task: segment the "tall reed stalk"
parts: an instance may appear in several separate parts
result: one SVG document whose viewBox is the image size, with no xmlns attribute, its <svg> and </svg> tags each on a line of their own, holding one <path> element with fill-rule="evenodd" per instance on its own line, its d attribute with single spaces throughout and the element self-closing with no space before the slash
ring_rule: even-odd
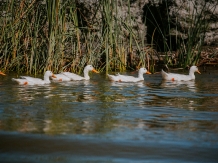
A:
<svg viewBox="0 0 218 163">
<path fill-rule="evenodd" d="M 203 5 L 202 6 L 201 10 L 197 9 L 195 6 L 194 2 L 190 2 L 193 7 L 193 10 L 190 9 L 190 10 L 190 19 L 186 21 L 189 22 L 189 27 L 187 33 L 187 40 L 182 40 L 182 43 L 179 49 L 179 54 L 180 62 L 179 62 L 182 67 L 184 67 L 192 65 L 196 65 L 200 56 L 201 50 L 204 41 L 206 30 L 207 32 L 208 27 L 208 23 L 206 20 L 206 18 L 205 11 L 208 10 L 207 2 L 205 1 Z"/>
<path fill-rule="evenodd" d="M 72 0 L 38 0 L 40 1 L 33 0 L 29 1 L 25 0 L 14 0 L 10 1 L 5 1 L 1 6 L 1 15 L 0 20 L 1 24 L 0 39 L 1 44 L 0 51 L 0 59 L 1 67 L 5 69 L 25 72 L 30 73 L 36 73 L 43 72 L 49 69 L 55 72 L 64 71 L 75 71 L 81 73 L 85 64 L 93 64 L 102 69 L 99 71 L 120 70 L 125 70 L 128 65 L 130 67 L 134 64 L 128 64 L 128 54 L 130 54 L 132 58 L 134 51 L 133 46 L 137 45 L 139 53 L 134 54 L 139 57 L 144 61 L 142 50 L 140 46 L 144 46 L 144 43 L 139 45 L 139 41 L 132 29 L 131 29 L 134 21 L 131 16 L 130 7 L 130 1 L 128 1 L 128 13 L 126 17 L 119 16 L 119 8 L 122 8 L 122 3 L 118 0 L 104 0 L 99 3 L 98 11 L 94 11 L 102 15 L 102 21 L 99 25 L 101 30 L 97 32 L 91 29 L 91 25 L 86 25 L 82 22 L 90 23 L 83 14 L 80 4 L 76 0 L 70 1 Z M 105 57 L 105 61 L 101 60 Z M 129 61 L 132 63 L 132 59 Z"/>
<path fill-rule="evenodd" d="M 154 35 L 158 32 L 162 38 L 166 55 L 163 62 L 169 63 L 172 54 L 168 55 L 172 50 L 172 42 L 170 34 L 172 20 L 167 9 L 166 12 L 167 22 L 163 30 L 159 23 L 155 18 L 154 12 L 150 14 L 154 17 L 154 22 L 152 22 L 155 27 L 153 33 L 151 45 L 147 45 L 144 37 L 146 33 L 137 31 L 137 22 L 132 15 L 131 6 L 132 1 L 106 0 L 98 1 L 98 5 L 94 11 L 88 15 L 84 12 L 89 10 L 77 0 L 12 0 L 10 1 L 1 1 L 0 9 L 0 68 L 4 70 L 32 73 L 42 73 L 49 69 L 55 72 L 66 71 L 70 71 L 82 73 L 83 69 L 86 64 L 92 64 L 97 67 L 101 71 L 122 71 L 131 68 L 146 66 L 150 71 L 154 71 L 155 60 L 154 56 L 159 58 L 155 49 Z M 187 32 L 187 39 L 176 40 L 179 46 L 179 59 L 178 64 L 184 67 L 191 64 L 197 64 L 204 38 L 204 34 L 208 27 L 208 23 L 203 12 L 208 9 L 206 1 L 201 10 L 195 10 L 191 13 L 188 22 L 190 27 Z M 124 15 L 120 10 L 127 6 L 127 11 Z M 92 22 L 96 15 L 98 15 L 98 21 Z M 168 0 L 165 7 L 168 8 Z M 161 15 L 161 11 L 157 14 Z"/>
<path fill-rule="evenodd" d="M 201 1 L 202 4 L 200 9 L 198 3 L 197 5 L 197 1 L 188 1 L 180 6 L 182 10 L 182 6 L 190 6 L 185 9 L 190 11 L 188 20 L 185 20 L 189 28 L 186 31 L 186 28 L 181 28 L 180 22 L 179 24 L 177 19 L 181 20 L 185 19 L 178 14 L 174 14 L 177 16 L 173 19 L 169 11 L 170 5 L 170 1 L 162 1 L 166 6 L 161 6 L 166 9 L 164 13 L 157 7 L 157 11 L 155 13 L 151 8 L 155 7 L 152 5 L 148 5 L 146 9 L 152 15 L 150 20 L 147 16 L 147 20 L 155 27 L 153 33 L 158 32 L 162 38 L 162 41 L 164 46 L 163 50 L 165 54 L 164 63 L 167 64 L 173 65 L 172 60 L 175 57 L 173 53 L 172 40 L 172 30 L 181 30 L 183 35 L 179 34 L 179 38 L 177 32 L 175 38 L 176 45 L 176 49 L 178 54 L 178 59 L 177 57 L 175 62 L 176 66 L 186 67 L 197 64 L 201 53 L 201 49 L 204 43 L 205 34 L 208 28 L 209 23 L 207 22 L 208 18 L 208 14 L 205 12 L 209 11 L 213 14 L 217 5 L 217 3 L 213 6 L 208 5 L 208 1 Z M 180 12 L 180 8 L 179 10 L 176 12 Z M 183 38 L 185 34 L 186 38 Z M 152 39 L 153 41 L 153 36 Z"/>
</svg>

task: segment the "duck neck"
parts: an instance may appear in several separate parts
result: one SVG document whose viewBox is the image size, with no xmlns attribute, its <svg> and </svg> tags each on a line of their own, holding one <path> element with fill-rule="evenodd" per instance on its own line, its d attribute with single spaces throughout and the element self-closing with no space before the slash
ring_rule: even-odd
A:
<svg viewBox="0 0 218 163">
<path fill-rule="evenodd" d="M 191 79 L 195 79 L 195 76 L 193 71 L 191 71 L 190 70 L 189 75 L 191 78 Z"/>
<path fill-rule="evenodd" d="M 87 81 L 88 80 L 90 79 L 89 74 L 89 69 L 88 71 L 85 67 L 84 72 L 84 77 Z"/>
<path fill-rule="evenodd" d="M 143 79 L 144 81 L 143 73 L 141 72 L 138 73 L 138 78 L 141 79 Z"/>
<path fill-rule="evenodd" d="M 44 75 L 44 81 L 48 83 L 50 83 L 50 80 L 48 75 Z"/>
</svg>

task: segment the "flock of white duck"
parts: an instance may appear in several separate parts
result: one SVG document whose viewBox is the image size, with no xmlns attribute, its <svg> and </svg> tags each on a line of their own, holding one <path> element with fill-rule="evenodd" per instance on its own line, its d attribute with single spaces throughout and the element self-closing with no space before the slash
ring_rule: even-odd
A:
<svg viewBox="0 0 218 163">
<path fill-rule="evenodd" d="M 20 78 L 13 78 L 11 79 L 21 85 L 42 85 L 51 83 L 50 78 L 55 81 L 68 81 L 75 80 L 73 81 L 84 80 L 88 80 L 90 79 L 89 74 L 90 71 L 97 73 L 100 73 L 91 65 L 87 65 L 84 69 L 84 75 L 83 77 L 73 73 L 69 72 L 63 72 L 59 74 L 54 74 L 50 71 L 46 71 L 44 75 L 44 79 L 41 79 L 28 76 L 20 76 Z M 166 72 L 162 70 L 161 73 L 163 80 L 180 81 L 186 81 L 193 80 L 195 79 L 195 75 L 194 73 L 196 72 L 200 74 L 199 70 L 198 70 L 197 66 L 192 66 L 189 71 L 189 74 L 187 75 L 172 73 L 166 73 Z M 143 74 L 152 74 L 145 68 L 140 68 L 138 72 L 138 77 L 117 74 L 117 75 L 108 75 L 109 80 L 117 82 L 134 82 L 143 81 L 144 79 Z M 4 73 L 0 71 L 0 75 L 5 75 Z"/>
</svg>

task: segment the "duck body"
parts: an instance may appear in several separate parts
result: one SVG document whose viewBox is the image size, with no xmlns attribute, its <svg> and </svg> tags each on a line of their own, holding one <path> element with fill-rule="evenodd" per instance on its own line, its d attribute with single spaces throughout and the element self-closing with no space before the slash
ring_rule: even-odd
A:
<svg viewBox="0 0 218 163">
<path fill-rule="evenodd" d="M 51 83 L 50 81 L 50 77 L 55 77 L 55 75 L 50 71 L 46 71 L 44 75 L 44 79 L 36 78 L 28 76 L 20 76 L 20 79 L 18 79 L 12 78 L 12 80 L 17 82 L 18 84 L 23 85 L 42 85 Z"/>
<path fill-rule="evenodd" d="M 18 79 L 12 78 L 12 81 L 14 81 L 18 83 L 20 85 L 37 85 L 35 83 L 31 82 L 26 79 Z"/>
<path fill-rule="evenodd" d="M 71 79 L 72 80 L 78 81 L 83 80 L 90 80 L 89 74 L 87 74 L 91 71 L 96 73 L 100 73 L 97 71 L 96 71 L 92 65 L 87 65 L 84 69 L 83 74 L 84 72 L 84 77 L 81 76 L 70 72 L 63 72 L 62 74 Z"/>
<path fill-rule="evenodd" d="M 187 75 L 182 74 L 170 73 L 166 73 L 166 72 L 162 70 L 161 73 L 163 80 L 179 81 L 184 81 L 195 80 L 195 75 L 194 73 L 196 72 L 200 74 L 199 70 L 198 70 L 197 66 L 192 66 L 189 71 L 189 74 Z"/>
<path fill-rule="evenodd" d="M 89 75 L 87 78 L 81 76 L 74 73 L 68 72 L 62 72 L 62 74 L 71 80 L 79 81 L 80 80 L 89 80 L 90 79 Z"/>
<path fill-rule="evenodd" d="M 152 74 L 145 68 L 140 68 L 138 73 L 138 77 L 131 76 L 125 75 L 119 75 L 121 74 L 115 75 L 109 75 L 108 73 L 109 80 L 119 82 L 136 82 L 143 81 L 144 79 L 143 75 L 144 73 L 148 74 Z"/>
<path fill-rule="evenodd" d="M 55 74 L 54 73 L 55 77 L 51 77 L 52 80 L 57 81 L 71 81 L 71 79 L 65 75 L 61 73 L 59 74 Z"/>
<path fill-rule="evenodd" d="M 109 75 L 108 73 L 108 76 L 111 81 L 122 82 L 138 82 L 144 80 L 144 78 L 142 79 L 136 77 L 124 75 Z"/>
</svg>

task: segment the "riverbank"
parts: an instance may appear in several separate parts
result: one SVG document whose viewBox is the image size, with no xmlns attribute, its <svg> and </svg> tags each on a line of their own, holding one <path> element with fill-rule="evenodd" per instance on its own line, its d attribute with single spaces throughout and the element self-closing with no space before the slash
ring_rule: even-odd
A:
<svg viewBox="0 0 218 163">
<path fill-rule="evenodd" d="M 203 46 L 201 51 L 199 57 L 198 61 L 196 65 L 200 67 L 203 66 L 217 66 L 218 64 L 218 46 Z M 178 68 L 179 57 L 178 52 L 175 52 L 175 51 L 168 54 L 169 60 L 167 65 L 170 67 Z M 157 56 L 154 56 L 157 68 L 158 67 L 163 67 L 164 63 L 164 58 L 166 58 L 166 54 L 163 52 L 157 52 Z M 196 56 L 198 52 L 196 50 Z M 185 55 L 184 57 L 186 57 Z"/>
</svg>

